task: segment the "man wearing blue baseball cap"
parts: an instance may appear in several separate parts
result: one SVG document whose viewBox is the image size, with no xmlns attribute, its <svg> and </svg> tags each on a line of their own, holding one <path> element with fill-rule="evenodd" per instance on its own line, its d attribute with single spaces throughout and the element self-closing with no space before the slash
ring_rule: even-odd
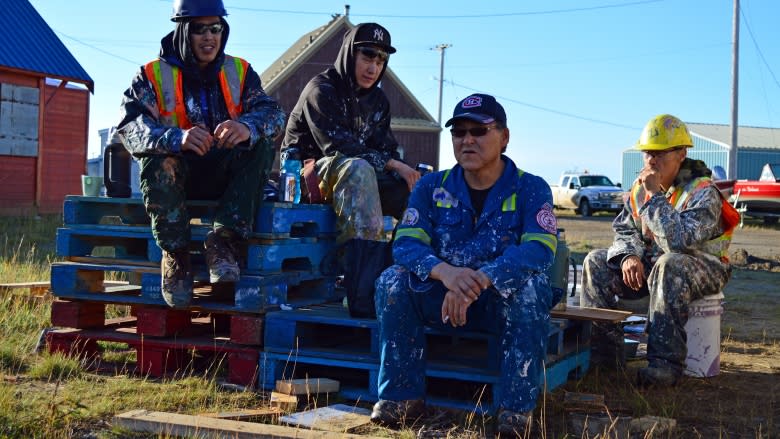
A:
<svg viewBox="0 0 780 439">
<path fill-rule="evenodd" d="M 394 265 L 384 271 L 378 280 L 375 301 L 380 330 L 381 360 L 379 375 L 379 398 L 371 417 L 373 422 L 390 426 L 398 426 L 421 415 L 426 390 L 425 327 L 453 327 L 460 331 L 481 331 L 499 335 L 501 347 L 493 360 L 498 365 L 501 381 L 494 389 L 494 405 L 498 409 L 497 430 L 501 435 L 524 435 L 531 427 L 532 412 L 541 388 L 552 294 L 546 270 L 552 264 L 557 243 L 557 223 L 553 211 L 551 192 L 545 180 L 519 169 L 504 153 L 510 139 L 505 110 L 493 96 L 474 93 L 459 102 L 446 126 L 450 126 L 457 165 L 452 169 L 425 175 L 414 188 L 393 244 Z"/>
</svg>

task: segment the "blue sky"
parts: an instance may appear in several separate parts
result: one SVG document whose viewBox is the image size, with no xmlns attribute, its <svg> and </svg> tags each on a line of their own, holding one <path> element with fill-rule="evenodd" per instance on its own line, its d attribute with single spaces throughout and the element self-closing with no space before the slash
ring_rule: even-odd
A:
<svg viewBox="0 0 780 439">
<path fill-rule="evenodd" d="M 729 124 L 731 119 L 731 69 L 733 0 L 572 0 L 479 2 L 467 1 L 377 1 L 351 0 L 350 20 L 354 23 L 376 21 L 389 29 L 398 52 L 391 57 L 389 65 L 434 118 L 438 112 L 439 52 L 430 49 L 445 42 L 453 46 L 446 50 L 443 95 L 443 120 L 447 119 L 457 101 L 475 91 L 494 94 L 507 110 L 511 138 L 508 153 L 522 168 L 555 183 L 562 171 L 587 169 L 620 180 L 620 153 L 635 142 L 645 122 L 657 113 L 672 113 L 689 122 Z M 97 130 L 117 123 L 121 96 L 140 65 L 157 56 L 160 38 L 172 29 L 170 0 L 30 0 L 35 7 L 95 81 L 95 92 L 90 101 L 90 158 L 99 152 Z M 780 29 L 780 3 L 775 0 L 741 0 L 739 125 L 780 127 Z M 344 12 L 344 2 L 300 0 L 293 3 L 252 0 L 224 0 L 231 29 L 227 52 L 247 58 L 260 73 L 302 35 L 328 22 L 331 14 Z M 454 165 L 449 132 L 442 132 L 442 168 Z"/>
</svg>

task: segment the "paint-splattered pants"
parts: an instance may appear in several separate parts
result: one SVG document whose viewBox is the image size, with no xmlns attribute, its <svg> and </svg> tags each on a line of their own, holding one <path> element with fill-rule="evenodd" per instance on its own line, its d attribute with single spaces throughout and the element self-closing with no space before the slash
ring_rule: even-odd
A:
<svg viewBox="0 0 780 439">
<path fill-rule="evenodd" d="M 332 204 L 337 217 L 338 243 L 343 243 L 351 239 L 359 239 L 373 241 L 385 241 L 383 214 L 392 215 L 399 220 L 405 208 L 409 193 L 406 183 L 392 176 L 388 173 L 377 174 L 371 164 L 364 159 L 349 157 L 338 153 L 333 156 L 323 157 L 317 161 L 316 168 L 320 182 L 320 190 L 324 200 Z"/>
<path fill-rule="evenodd" d="M 493 288 L 486 289 L 467 311 L 467 325 L 458 328 L 442 323 L 441 308 L 447 290 L 441 282 L 432 280 L 424 282 L 401 266 L 395 265 L 385 270 L 377 281 L 375 300 L 380 331 L 381 359 L 379 374 L 379 398 L 396 401 L 414 399 L 424 399 L 426 390 L 425 370 L 426 366 L 426 345 L 424 331 L 426 326 L 449 331 L 455 334 L 465 331 L 476 331 L 494 334 L 500 341 L 497 358 L 490 362 L 498 365 L 501 381 L 494 389 L 494 398 L 497 408 L 526 413 L 534 408 L 543 385 L 543 363 L 546 353 L 552 295 L 547 276 L 533 275 L 517 288 L 517 293 L 505 299 Z"/>
<path fill-rule="evenodd" d="M 191 236 L 189 226 L 190 218 L 185 204 L 186 200 L 219 200 L 214 220 L 214 227 L 225 227 L 233 230 L 245 240 L 251 232 L 257 210 L 262 202 L 263 186 L 267 181 L 274 154 L 270 141 L 261 141 L 252 150 L 232 149 L 212 149 L 203 157 L 188 152 L 178 155 L 163 155 L 140 157 L 140 186 L 146 210 L 151 219 L 152 233 L 159 246 L 169 252 L 185 248 L 189 245 Z"/>
<path fill-rule="evenodd" d="M 713 259 L 677 253 L 671 253 L 660 256 L 655 264 L 643 259 L 646 277 L 646 285 L 639 291 L 632 290 L 623 283 L 621 269 L 607 264 L 607 249 L 599 249 L 589 253 L 583 263 L 581 306 L 619 309 L 619 298 L 632 300 L 650 295 L 647 330 L 648 334 L 647 358 L 650 366 L 671 369 L 678 373 L 683 373 L 687 352 L 685 326 L 688 319 L 688 304 L 707 295 L 718 294 L 726 284 L 730 276 L 729 266 Z"/>
</svg>

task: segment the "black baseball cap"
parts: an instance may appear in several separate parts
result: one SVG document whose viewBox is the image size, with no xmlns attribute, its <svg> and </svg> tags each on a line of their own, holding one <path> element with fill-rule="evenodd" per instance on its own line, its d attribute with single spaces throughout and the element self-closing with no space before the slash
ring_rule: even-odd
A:
<svg viewBox="0 0 780 439">
<path fill-rule="evenodd" d="M 395 48 L 391 46 L 391 37 L 389 31 L 381 25 L 374 23 L 364 23 L 357 25 L 358 28 L 353 43 L 355 45 L 375 45 L 385 50 L 388 54 L 392 54 L 396 52 Z"/>
<path fill-rule="evenodd" d="M 456 119 L 468 119 L 483 124 L 498 122 L 506 127 L 506 114 L 504 109 L 496 100 L 493 96 L 482 94 L 472 94 L 459 102 L 456 106 L 453 112 L 453 116 L 446 122 L 445 127 L 451 126 Z"/>
</svg>

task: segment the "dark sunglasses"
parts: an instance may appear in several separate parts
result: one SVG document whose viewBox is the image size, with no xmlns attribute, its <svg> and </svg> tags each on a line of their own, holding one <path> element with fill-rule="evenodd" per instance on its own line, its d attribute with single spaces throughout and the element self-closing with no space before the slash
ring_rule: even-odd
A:
<svg viewBox="0 0 780 439">
<path fill-rule="evenodd" d="M 193 23 L 191 27 L 191 33 L 198 35 L 204 35 L 207 31 L 214 35 L 222 34 L 224 27 L 222 23 L 207 24 L 197 23 Z"/>
<path fill-rule="evenodd" d="M 357 50 L 366 57 L 371 60 L 375 59 L 378 56 L 381 62 L 386 62 L 389 56 L 387 52 L 377 49 L 370 47 L 362 46 L 364 47 L 358 47 Z"/>
<path fill-rule="evenodd" d="M 470 134 L 473 137 L 480 137 L 486 135 L 490 129 L 497 128 L 494 126 L 476 126 L 478 127 L 467 128 L 454 128 L 450 129 L 451 135 L 456 138 L 460 138 L 465 137 L 466 133 Z"/>
</svg>

